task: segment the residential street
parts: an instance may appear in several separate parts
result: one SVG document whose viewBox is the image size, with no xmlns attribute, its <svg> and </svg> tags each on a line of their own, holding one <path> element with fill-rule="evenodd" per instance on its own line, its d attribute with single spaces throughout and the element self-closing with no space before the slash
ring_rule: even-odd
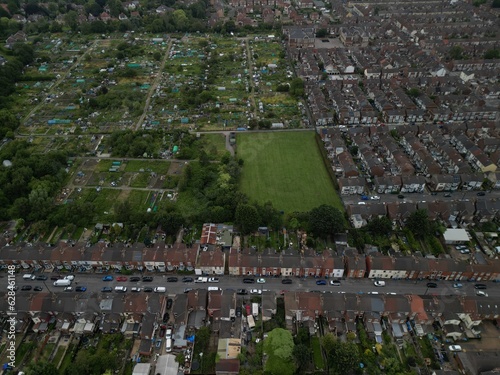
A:
<svg viewBox="0 0 500 375">
<path fill-rule="evenodd" d="M 399 295 L 411 294 L 428 295 L 435 295 L 454 298 L 465 295 L 470 296 L 475 296 L 474 282 L 462 281 L 463 287 L 458 289 L 452 287 L 453 281 L 436 281 L 438 288 L 426 288 L 427 281 L 386 280 L 386 287 L 375 287 L 370 279 L 358 279 L 341 280 L 341 286 L 321 285 L 317 286 L 314 278 L 301 279 L 292 276 L 293 284 L 283 285 L 280 278 L 266 278 L 266 284 L 244 284 L 241 277 L 222 276 L 219 283 L 181 283 L 182 275 L 177 276 L 180 281 L 167 283 L 167 277 L 173 275 L 152 275 L 154 278 L 153 282 L 116 282 L 117 275 L 113 274 L 114 280 L 109 282 L 102 281 L 103 274 L 77 274 L 73 286 L 87 286 L 87 292 L 78 294 L 82 296 L 96 292 L 100 292 L 101 288 L 105 286 L 113 287 L 118 286 L 125 286 L 129 289 L 126 293 L 130 293 L 130 288 L 134 286 L 143 288 L 148 287 L 165 286 L 169 295 L 183 293 L 186 288 L 207 288 L 212 285 L 224 289 L 261 289 L 275 291 L 278 295 L 282 290 L 291 291 L 315 291 L 339 293 L 372 293 L 384 294 L 395 293 Z M 15 280 L 20 289 L 23 285 L 43 286 L 44 290 L 40 292 L 18 290 L 19 297 L 37 293 L 51 292 L 62 293 L 64 288 L 54 287 L 50 278 L 51 274 L 46 275 L 50 277 L 47 281 L 23 280 L 21 273 Z M 490 301 L 498 300 L 500 296 L 500 285 L 486 281 L 488 297 L 478 297 Z M 7 278 L 0 278 L 0 285 L 6 282 Z"/>
</svg>

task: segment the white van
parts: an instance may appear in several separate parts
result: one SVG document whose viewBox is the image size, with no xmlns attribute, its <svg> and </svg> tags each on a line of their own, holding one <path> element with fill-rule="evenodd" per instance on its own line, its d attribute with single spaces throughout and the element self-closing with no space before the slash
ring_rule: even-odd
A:
<svg viewBox="0 0 500 375">
<path fill-rule="evenodd" d="M 155 293 L 166 293 L 166 288 L 164 287 L 155 287 L 154 290 Z"/>
<path fill-rule="evenodd" d="M 171 352 L 172 350 L 172 339 L 166 339 L 166 344 L 165 349 L 166 347 L 166 352 Z"/>
<path fill-rule="evenodd" d="M 218 291 L 221 289 L 218 287 L 214 287 L 210 286 L 212 287 L 208 287 L 208 291 Z"/>
<path fill-rule="evenodd" d="M 33 280 L 37 277 L 35 275 L 31 274 L 24 274 L 23 277 L 23 279 L 28 280 Z"/>
<path fill-rule="evenodd" d="M 115 292 L 124 293 L 127 291 L 127 287 L 121 286 L 116 286 L 114 289 Z"/>
<path fill-rule="evenodd" d="M 59 279 L 61 280 L 56 280 L 53 284 L 54 286 L 59 287 L 66 287 L 71 285 L 71 280 L 63 279 Z"/>
</svg>

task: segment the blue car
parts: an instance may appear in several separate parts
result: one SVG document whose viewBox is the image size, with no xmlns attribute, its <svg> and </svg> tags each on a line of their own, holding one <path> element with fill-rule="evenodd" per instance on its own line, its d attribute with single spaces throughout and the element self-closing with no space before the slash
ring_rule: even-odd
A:
<svg viewBox="0 0 500 375">
<path fill-rule="evenodd" d="M 113 276 L 109 275 L 105 276 L 101 279 L 104 281 L 111 281 L 113 280 Z"/>
<path fill-rule="evenodd" d="M 317 280 L 316 283 L 316 285 L 325 285 L 327 284 L 326 281 L 327 280 Z"/>
</svg>

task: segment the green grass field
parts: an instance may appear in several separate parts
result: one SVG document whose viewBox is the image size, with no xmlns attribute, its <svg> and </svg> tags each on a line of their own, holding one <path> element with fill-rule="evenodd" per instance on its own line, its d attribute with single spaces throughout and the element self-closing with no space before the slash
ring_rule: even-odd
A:
<svg viewBox="0 0 500 375">
<path fill-rule="evenodd" d="M 237 134 L 237 156 L 243 159 L 244 163 L 241 179 L 241 189 L 250 199 L 263 203 L 270 200 L 276 209 L 287 212 L 302 211 L 308 211 L 322 204 L 330 204 L 344 211 L 341 202 L 326 171 L 314 138 L 315 132 L 275 132 L 269 133 Z"/>
</svg>

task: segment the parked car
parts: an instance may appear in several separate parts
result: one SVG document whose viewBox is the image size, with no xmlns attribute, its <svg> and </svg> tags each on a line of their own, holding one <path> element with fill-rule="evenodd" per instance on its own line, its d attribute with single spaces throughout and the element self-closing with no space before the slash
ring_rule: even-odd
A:
<svg viewBox="0 0 500 375">
<path fill-rule="evenodd" d="M 331 280 L 330 283 L 330 285 L 335 286 L 340 286 L 341 284 L 342 283 L 338 280 Z"/>
<path fill-rule="evenodd" d="M 120 276 L 116 278 L 116 281 L 123 282 L 127 281 L 128 279 L 128 278 L 124 276 Z"/>
<path fill-rule="evenodd" d="M 71 292 L 73 291 L 73 287 L 69 286 L 67 287 L 66 287 L 62 290 L 66 292 Z"/>
<path fill-rule="evenodd" d="M 30 291 L 32 288 L 32 286 L 30 285 L 24 285 L 21 287 L 21 291 Z"/>
<path fill-rule="evenodd" d="M 400 194 L 398 196 L 399 199 L 403 199 L 406 197 L 404 195 Z"/>
<path fill-rule="evenodd" d="M 56 281 L 62 278 L 63 277 L 59 275 L 55 275 L 50 277 L 51 280 Z"/>
<path fill-rule="evenodd" d="M 106 293 L 112 292 L 113 289 L 110 287 L 103 287 L 101 290 L 101 292 Z"/>
<path fill-rule="evenodd" d="M 36 291 L 42 291 L 43 289 L 43 287 L 41 286 L 35 286 L 33 290 Z"/>
<path fill-rule="evenodd" d="M 127 291 L 127 287 L 121 286 L 115 286 L 114 291 L 118 293 L 125 293 Z"/>
<path fill-rule="evenodd" d="M 183 277 L 182 280 L 182 282 L 187 282 L 185 283 L 189 282 L 193 282 L 195 280 L 191 277 Z"/>
<path fill-rule="evenodd" d="M 437 286 L 437 283 L 431 282 L 429 282 L 426 284 L 427 288 L 437 288 L 438 284 Z"/>
<path fill-rule="evenodd" d="M 374 286 L 379 287 L 384 287 L 386 283 L 384 282 L 386 281 L 374 281 Z"/>
<path fill-rule="evenodd" d="M 237 292 L 238 295 L 247 295 L 248 293 L 249 292 L 245 289 L 238 289 Z"/>
<path fill-rule="evenodd" d="M 212 277 L 208 279 L 208 282 L 211 283 L 217 283 L 219 282 L 219 278 L 215 277 Z"/>
<path fill-rule="evenodd" d="M 165 325 L 161 325 L 163 326 L 160 326 L 159 337 L 164 337 L 165 335 L 166 330 L 166 326 Z"/>
<path fill-rule="evenodd" d="M 250 294 L 259 295 L 263 294 L 262 293 L 262 290 L 260 289 L 251 289 L 250 292 Z"/>
<path fill-rule="evenodd" d="M 476 292 L 476 295 L 479 296 L 488 297 L 488 294 L 485 292 L 479 290 L 479 291 Z"/>
<path fill-rule="evenodd" d="M 235 313 L 236 317 L 241 317 L 242 315 L 242 309 L 239 305 L 238 307 L 236 307 Z"/>
<path fill-rule="evenodd" d="M 131 292 L 140 292 L 141 290 L 141 288 L 139 287 L 132 287 L 131 290 Z"/>
<path fill-rule="evenodd" d="M 167 298 L 166 307 L 168 309 L 170 309 L 172 307 L 173 301 L 170 297 L 168 300 Z"/>
<path fill-rule="evenodd" d="M 143 290 L 144 292 L 149 293 L 153 292 L 153 288 L 151 287 L 145 287 Z"/>
<path fill-rule="evenodd" d="M 462 351 L 462 349 L 460 345 L 450 345 L 449 348 L 450 351 L 454 352 L 458 352 Z"/>
<path fill-rule="evenodd" d="M 243 283 L 255 283 L 255 279 L 253 278 L 244 278 L 243 281 Z"/>
<path fill-rule="evenodd" d="M 109 275 L 105 276 L 102 278 L 102 281 L 111 281 L 113 280 L 113 276 Z"/>
<path fill-rule="evenodd" d="M 262 284 L 266 282 L 267 281 L 263 278 L 258 278 L 256 281 L 257 283 Z"/>
<path fill-rule="evenodd" d="M 168 277 L 167 280 L 167 282 L 177 282 L 178 280 L 178 278 L 176 277 Z"/>
<path fill-rule="evenodd" d="M 49 278 L 45 275 L 38 275 L 37 277 L 36 275 L 36 280 L 43 281 L 47 280 Z"/>
<path fill-rule="evenodd" d="M 286 278 L 284 279 L 282 279 L 282 284 L 291 284 L 293 283 L 292 279 Z"/>
<path fill-rule="evenodd" d="M 453 286 L 455 288 L 462 288 L 463 286 L 463 284 L 459 283 L 454 283 Z"/>
<path fill-rule="evenodd" d="M 478 191 L 477 196 L 485 196 L 485 192 L 479 192 Z"/>
<path fill-rule="evenodd" d="M 193 282 L 198 283 L 206 283 L 208 282 L 208 278 L 206 277 L 200 277 L 202 276 L 199 277 Z"/>
<path fill-rule="evenodd" d="M 172 337 L 173 332 L 171 328 L 167 328 L 166 333 L 165 335 L 166 339 L 171 339 Z"/>
<path fill-rule="evenodd" d="M 445 192 L 444 197 L 451 197 L 451 193 L 446 193 Z"/>
<path fill-rule="evenodd" d="M 161 347 L 162 341 L 163 340 L 159 339 L 156 341 L 156 348 L 159 349 Z"/>
<path fill-rule="evenodd" d="M 369 199 L 368 196 L 364 195 L 361 195 L 361 200 L 368 200 Z"/>
<path fill-rule="evenodd" d="M 369 199 L 374 200 L 380 200 L 380 196 L 374 195 L 376 196 L 373 196 Z"/>
<path fill-rule="evenodd" d="M 135 277 L 131 277 L 130 280 L 132 282 L 138 282 L 142 279 L 140 277 L 134 276 Z"/>
<path fill-rule="evenodd" d="M 75 289 L 76 292 L 84 292 L 88 289 L 86 287 L 82 286 L 77 286 Z"/>
<path fill-rule="evenodd" d="M 144 276 L 143 278 L 142 276 L 142 281 L 145 282 L 151 282 L 153 281 L 153 277 L 151 276 Z"/>
<path fill-rule="evenodd" d="M 184 293 L 188 293 L 194 289 L 192 288 L 185 288 L 184 291 Z"/>
<path fill-rule="evenodd" d="M 164 322 L 162 323 L 167 323 L 169 320 L 170 315 L 169 314 L 167 311 L 163 316 L 162 321 Z"/>
<path fill-rule="evenodd" d="M 475 284 L 474 287 L 476 289 L 487 289 L 487 285 L 485 284 Z"/>
<path fill-rule="evenodd" d="M 459 251 L 461 252 L 459 253 L 464 254 L 470 254 L 470 250 L 468 249 L 463 249 Z"/>
<path fill-rule="evenodd" d="M 72 281 L 76 278 L 75 277 L 74 275 L 68 275 L 63 278 L 66 280 L 68 280 Z"/>
<path fill-rule="evenodd" d="M 327 284 L 326 280 L 322 279 L 318 280 L 316 280 L 316 285 L 327 285 Z"/>
</svg>

